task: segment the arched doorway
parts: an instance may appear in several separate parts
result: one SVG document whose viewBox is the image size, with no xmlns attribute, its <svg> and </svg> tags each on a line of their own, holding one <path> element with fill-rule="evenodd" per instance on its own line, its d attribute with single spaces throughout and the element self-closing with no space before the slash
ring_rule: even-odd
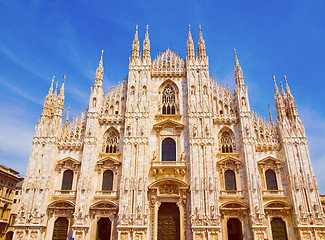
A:
<svg viewBox="0 0 325 240">
<path fill-rule="evenodd" d="M 285 240 L 289 239 L 287 237 L 286 225 L 284 221 L 280 218 L 273 218 L 271 222 L 272 236 L 274 240 Z"/>
<path fill-rule="evenodd" d="M 180 240 L 180 214 L 178 206 L 174 203 L 161 203 L 161 204 L 158 211 L 158 229 L 157 240 Z"/>
<path fill-rule="evenodd" d="M 8 231 L 10 232 L 7 232 L 5 240 L 12 240 L 13 236 L 13 232 L 12 231 Z"/>
<path fill-rule="evenodd" d="M 100 218 L 100 219 L 97 223 L 97 227 L 96 240 L 110 240 L 111 238 L 111 222 L 109 218 Z"/>
<path fill-rule="evenodd" d="M 69 223 L 67 218 L 63 217 L 58 217 L 55 222 L 54 224 L 53 235 L 52 240 L 65 240 L 67 239 L 68 225 Z"/>
<path fill-rule="evenodd" d="M 228 236 L 228 240 L 242 240 L 243 238 L 242 229 L 242 225 L 239 219 L 237 218 L 230 218 L 227 222 L 227 228 Z"/>
</svg>

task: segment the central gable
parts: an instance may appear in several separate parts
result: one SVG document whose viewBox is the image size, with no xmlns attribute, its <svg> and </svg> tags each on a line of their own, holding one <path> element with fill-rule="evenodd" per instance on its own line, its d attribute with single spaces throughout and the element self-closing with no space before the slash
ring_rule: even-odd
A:
<svg viewBox="0 0 325 240">
<path fill-rule="evenodd" d="M 167 48 L 168 49 L 161 53 L 156 57 L 155 58 L 152 63 L 152 73 L 151 71 L 152 76 L 185 76 L 186 72 L 185 63 L 182 57 L 181 57 L 173 51 L 171 49 Z"/>
</svg>

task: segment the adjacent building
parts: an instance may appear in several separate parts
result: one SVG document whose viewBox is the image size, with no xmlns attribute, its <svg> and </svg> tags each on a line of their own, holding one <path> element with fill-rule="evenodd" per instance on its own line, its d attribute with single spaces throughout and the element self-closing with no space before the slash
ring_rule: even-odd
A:
<svg viewBox="0 0 325 240">
<path fill-rule="evenodd" d="M 208 58 L 202 33 L 200 28 L 197 53 L 189 28 L 187 43 L 187 56 L 183 58 L 168 48 L 155 57 L 151 58 L 149 34 L 147 27 L 141 55 L 137 29 L 133 41 L 127 79 L 123 80 L 107 92 L 103 92 L 103 52 L 91 88 L 88 109 L 71 121 L 68 115 L 64 121 L 62 115 L 64 103 L 64 82 L 60 89 L 53 88 L 53 81 L 45 100 L 43 110 L 36 128 L 26 177 L 22 189 L 22 202 L 15 225 L 14 239 L 62 239 L 102 240 L 125 239 L 142 240 L 234 240 L 293 239 L 308 240 L 325 239 L 325 219 L 317 184 L 311 164 L 304 127 L 299 116 L 293 95 L 285 78 L 285 86 L 279 89 L 274 77 L 274 97 L 277 116 L 274 120 L 270 112 L 269 121 L 252 110 L 242 70 L 235 51 L 234 80 L 236 84 L 234 91 L 216 81 L 210 76 Z"/>
<path fill-rule="evenodd" d="M 10 168 L 0 165 L 0 239 L 8 239 L 9 235 L 12 235 L 12 233 L 6 234 L 7 231 L 10 224 L 10 214 L 13 204 L 13 199 L 14 199 L 16 184 L 22 179 L 17 175 L 20 174 L 16 171 Z"/>
</svg>

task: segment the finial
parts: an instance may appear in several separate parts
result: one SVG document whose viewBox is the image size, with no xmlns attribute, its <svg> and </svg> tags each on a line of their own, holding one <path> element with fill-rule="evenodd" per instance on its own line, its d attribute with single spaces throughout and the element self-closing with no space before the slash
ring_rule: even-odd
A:
<svg viewBox="0 0 325 240">
<path fill-rule="evenodd" d="M 66 79 L 66 75 L 63 75 L 63 84 L 64 84 Z"/>
<path fill-rule="evenodd" d="M 237 58 L 237 56 L 236 49 L 234 49 L 234 53 Z"/>
<path fill-rule="evenodd" d="M 275 84 L 276 84 L 276 80 L 274 75 L 272 75 L 274 83 Z"/>
<path fill-rule="evenodd" d="M 148 25 L 146 25 L 146 29 L 148 32 Z"/>
<path fill-rule="evenodd" d="M 104 50 L 102 48 L 101 55 L 101 59 L 103 56 Z"/>
<path fill-rule="evenodd" d="M 188 28 L 190 32 L 190 25 L 188 25 Z"/>
<path fill-rule="evenodd" d="M 52 81 L 52 85 L 53 85 L 55 77 L 53 74 Z"/>
<path fill-rule="evenodd" d="M 199 25 L 199 30 L 201 33 L 201 25 Z"/>
</svg>

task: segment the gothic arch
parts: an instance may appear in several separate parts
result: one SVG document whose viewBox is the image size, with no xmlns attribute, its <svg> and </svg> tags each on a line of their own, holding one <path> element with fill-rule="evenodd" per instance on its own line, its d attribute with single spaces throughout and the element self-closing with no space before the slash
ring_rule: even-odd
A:
<svg viewBox="0 0 325 240">
<path fill-rule="evenodd" d="M 119 133 L 117 129 L 113 127 L 110 127 L 105 133 L 103 139 L 103 147 L 102 151 L 105 153 L 119 153 L 120 147 L 120 138 Z"/>
<path fill-rule="evenodd" d="M 160 114 L 178 114 L 179 112 L 179 90 L 177 86 L 174 82 L 170 80 L 166 80 L 159 88 L 159 110 Z"/>
<path fill-rule="evenodd" d="M 235 153 L 236 151 L 235 136 L 233 132 L 230 128 L 226 127 L 223 127 L 219 132 L 218 136 L 219 142 L 219 152 L 222 153 Z"/>
</svg>

